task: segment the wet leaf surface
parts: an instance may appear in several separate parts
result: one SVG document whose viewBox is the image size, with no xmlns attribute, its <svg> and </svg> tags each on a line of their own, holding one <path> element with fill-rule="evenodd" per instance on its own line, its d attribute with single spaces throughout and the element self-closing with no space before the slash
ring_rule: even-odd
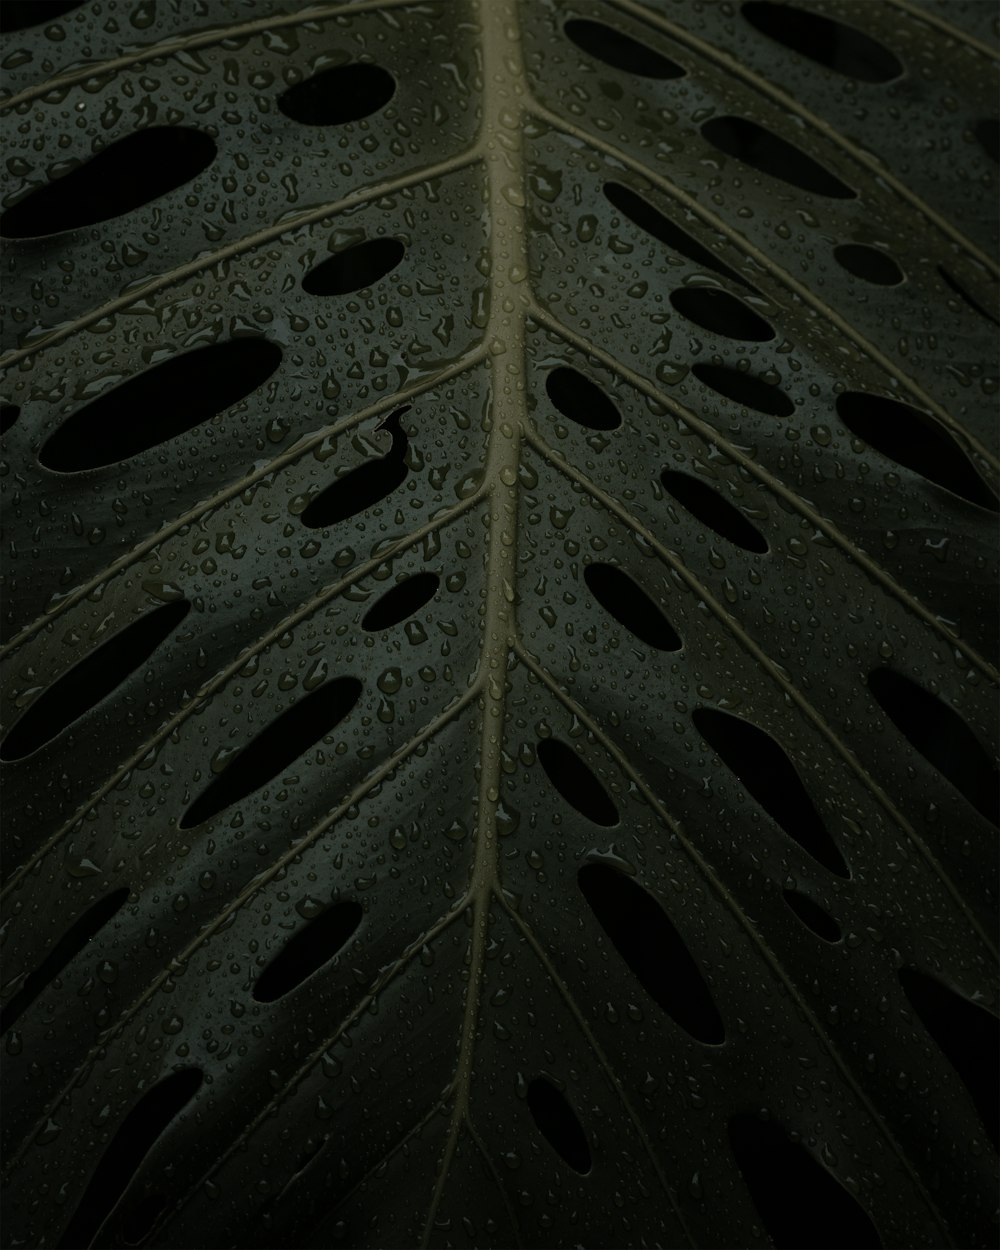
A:
<svg viewBox="0 0 1000 1250">
<path fill-rule="evenodd" d="M 2 708 L 6 1244 L 23 1247 L 994 1246 L 996 1065 L 996 51 L 992 6 L 959 0 L 799 5 L 648 0 L 391 0 L 303 7 L 241 0 L 188 4 L 8 4 L 3 15 L 5 350 L 0 412 L 4 522 Z"/>
</svg>

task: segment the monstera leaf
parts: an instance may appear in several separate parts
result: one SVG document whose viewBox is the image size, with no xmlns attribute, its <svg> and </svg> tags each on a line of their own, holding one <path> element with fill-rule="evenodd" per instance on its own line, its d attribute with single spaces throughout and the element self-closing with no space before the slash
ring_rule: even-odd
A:
<svg viewBox="0 0 1000 1250">
<path fill-rule="evenodd" d="M 996 31 L 993 5 L 935 0 L 366 0 L 295 7 L 280 0 L 87 0 L 76 3 L 4 3 L 6 351 L 3 389 L 5 520 L 5 1243 L 10 1246 L 926 1247 L 994 1245 L 996 984 Z"/>
</svg>

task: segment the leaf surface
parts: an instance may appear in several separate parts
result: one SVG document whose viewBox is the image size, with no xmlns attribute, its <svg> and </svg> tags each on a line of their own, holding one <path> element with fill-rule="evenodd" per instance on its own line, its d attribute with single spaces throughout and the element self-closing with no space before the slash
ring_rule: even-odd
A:
<svg viewBox="0 0 1000 1250">
<path fill-rule="evenodd" d="M 294 8 L 228 0 L 194 6 L 88 0 L 39 22 L 11 3 L 5 45 L 7 340 L 4 404 L 4 776 L 6 1225 L 11 1246 L 823 1246 L 990 1247 L 994 1232 L 996 967 L 996 291 L 995 38 L 976 3 L 832 0 L 780 23 L 782 6 L 627 0 L 369 0 Z M 183 155 L 127 166 L 146 132 L 186 136 Z M 114 188 L 87 175 L 118 162 Z"/>
</svg>

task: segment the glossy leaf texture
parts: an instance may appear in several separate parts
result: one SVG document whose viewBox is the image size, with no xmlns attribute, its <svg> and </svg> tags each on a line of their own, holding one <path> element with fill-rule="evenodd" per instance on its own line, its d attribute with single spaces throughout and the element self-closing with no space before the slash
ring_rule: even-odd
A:
<svg viewBox="0 0 1000 1250">
<path fill-rule="evenodd" d="M 85 1 L 3 7 L 4 238 L 2 720 L 4 1244 L 28 1247 L 920 1247 L 995 1247 L 997 508 L 997 37 L 992 6 L 971 1 L 375 0 L 315 3 Z"/>
</svg>

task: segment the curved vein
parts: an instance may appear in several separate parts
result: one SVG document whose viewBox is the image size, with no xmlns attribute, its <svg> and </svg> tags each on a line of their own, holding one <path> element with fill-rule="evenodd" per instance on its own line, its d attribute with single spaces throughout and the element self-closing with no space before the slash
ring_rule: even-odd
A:
<svg viewBox="0 0 1000 1250">
<path fill-rule="evenodd" d="M 515 1209 L 511 1203 L 500 1175 L 493 1160 L 478 1133 L 471 1118 L 464 1123 L 466 1128 L 500 1194 L 515 1240 L 514 1244 L 517 1250 L 522 1250 L 525 1244 L 522 1237 Z"/>
<path fill-rule="evenodd" d="M 742 467 L 763 486 L 776 495 L 819 530 L 850 559 L 859 565 L 888 592 L 939 635 L 949 648 L 955 648 L 993 684 L 1000 684 L 1000 673 L 969 643 L 948 631 L 937 616 L 846 536 L 834 523 L 819 513 L 780 480 L 688 408 L 662 391 L 610 354 L 579 335 L 540 306 L 535 306 L 532 315 L 537 322 L 580 351 L 599 361 L 640 392 L 672 412 L 674 416 L 698 432 L 702 438 L 723 450 L 728 458 Z"/>
<path fill-rule="evenodd" d="M 613 4 L 623 12 L 658 29 L 704 58 L 715 63 L 734 79 L 740 79 L 753 89 L 803 121 L 821 134 L 842 153 L 887 187 L 938 230 L 995 276 L 1000 277 L 1000 267 L 997 262 L 913 191 L 883 164 L 785 91 L 745 66 L 740 60 L 634 0 L 612 0 Z"/>
<path fill-rule="evenodd" d="M 684 850 L 711 890 L 731 913 L 774 976 L 785 988 L 790 999 L 807 1022 L 813 1034 L 826 1052 L 850 1089 L 911 1179 L 946 1240 L 943 1244 L 952 1245 L 947 1226 L 933 1199 L 905 1153 L 881 1118 L 835 1046 L 822 1029 L 819 1021 L 793 981 L 786 975 L 779 960 L 749 920 L 707 861 L 700 854 L 636 769 L 581 705 L 559 686 L 543 666 L 519 644 L 516 649 L 519 658 L 570 714 L 578 719 L 613 758 L 624 774 L 630 779 Z"/>
<path fill-rule="evenodd" d="M 222 27 L 217 27 L 166 40 L 101 62 L 94 62 L 59 73 L 0 102 L 0 111 L 11 109 L 20 104 L 81 81 L 112 74 L 136 64 L 231 40 L 316 21 L 324 21 L 340 16 L 411 6 L 415 0 L 351 0 L 347 3 L 309 7 L 290 14 L 279 14 Z"/>
<path fill-rule="evenodd" d="M 991 60 L 1000 59 L 1000 51 L 995 47 L 990 46 L 971 33 L 963 30 L 931 11 L 913 4 L 906 0 L 886 0 L 890 5 L 907 14 L 907 16 L 918 22 L 923 22 L 934 27 L 957 42 L 966 44 L 972 49 Z"/>
<path fill-rule="evenodd" d="M 696 1243 L 640 1119 L 632 1106 L 615 1072 L 569 988 L 560 976 L 531 929 L 498 889 L 496 896 L 515 926 L 538 959 L 550 981 L 562 997 L 575 1022 L 591 1048 L 601 1069 L 625 1110 L 651 1162 L 660 1184 L 668 1196 L 672 1210 L 690 1245 L 695 1248 Z M 527 654 L 519 647 L 519 656 L 524 660 Z M 533 672 L 537 666 L 529 664 Z"/>
<path fill-rule="evenodd" d="M 478 345 L 455 363 L 412 385 L 383 398 L 338 422 L 310 434 L 277 457 L 224 487 L 206 500 L 201 501 L 115 560 L 55 604 L 47 611 L 24 627 L 0 648 L 0 659 L 4 659 L 65 611 L 88 596 L 101 585 L 133 564 L 183 528 L 240 494 L 251 486 L 302 458 L 329 438 L 336 437 L 364 422 L 389 411 L 453 379 L 482 361 L 487 353 L 482 345 Z"/>
<path fill-rule="evenodd" d="M 163 273 L 141 281 L 105 304 L 92 309 L 69 322 L 42 333 L 29 344 L 0 356 L 0 368 L 6 368 L 33 356 L 83 329 L 199 272 L 324 218 L 449 174 L 475 163 L 479 158 L 478 147 L 471 147 L 446 159 L 319 206 L 303 210 Z"/>
<path fill-rule="evenodd" d="M 644 540 L 677 575 L 743 648 L 751 659 L 761 667 L 797 708 L 916 848 L 989 951 L 996 957 L 997 948 L 964 901 L 946 872 L 916 831 L 855 755 L 841 740 L 839 736 L 782 670 L 685 564 L 643 524 L 572 465 L 558 457 L 538 435 L 528 431 L 526 441 L 555 468 L 576 483 L 598 503 Z"/>
<path fill-rule="evenodd" d="M 319 821 L 266 869 L 252 878 L 242 890 L 211 921 L 207 923 L 179 954 L 171 957 L 167 965 L 121 1014 L 115 1024 L 106 1029 L 76 1067 L 70 1079 L 46 1106 L 7 1162 L 4 1173 L 12 1174 L 21 1157 L 31 1145 L 36 1133 L 56 1111 L 78 1082 L 80 1072 L 85 1071 L 106 1051 L 109 1044 L 125 1030 L 131 1021 L 169 978 L 175 975 L 220 928 L 261 890 L 317 841 L 348 811 L 391 775 L 401 763 L 454 719 L 480 694 L 482 682 L 478 677 L 462 695 L 412 737 L 351 791 L 342 802 Z"/>
<path fill-rule="evenodd" d="M 973 434 L 960 424 L 896 363 L 805 285 L 739 232 L 678 186 L 641 161 L 536 102 L 531 110 L 539 120 L 589 146 L 644 177 L 666 195 L 680 204 L 712 230 L 724 235 L 729 242 L 852 342 L 860 351 L 895 379 L 916 403 L 928 409 L 953 435 L 960 444 L 973 450 L 994 470 L 1000 470 L 1000 459 Z"/>
<path fill-rule="evenodd" d="M 146 738 L 126 760 L 118 766 L 100 787 L 83 801 L 74 812 L 27 861 L 17 867 L 0 892 L 0 902 L 4 901 L 65 837 L 149 754 L 187 721 L 207 699 L 216 693 L 254 657 L 303 620 L 379 567 L 431 534 L 443 528 L 483 499 L 482 489 L 453 507 L 439 517 L 400 539 L 392 546 L 358 566 L 343 578 L 325 588 L 281 620 L 239 653 L 237 657 L 212 677 L 153 734 Z"/>
</svg>

